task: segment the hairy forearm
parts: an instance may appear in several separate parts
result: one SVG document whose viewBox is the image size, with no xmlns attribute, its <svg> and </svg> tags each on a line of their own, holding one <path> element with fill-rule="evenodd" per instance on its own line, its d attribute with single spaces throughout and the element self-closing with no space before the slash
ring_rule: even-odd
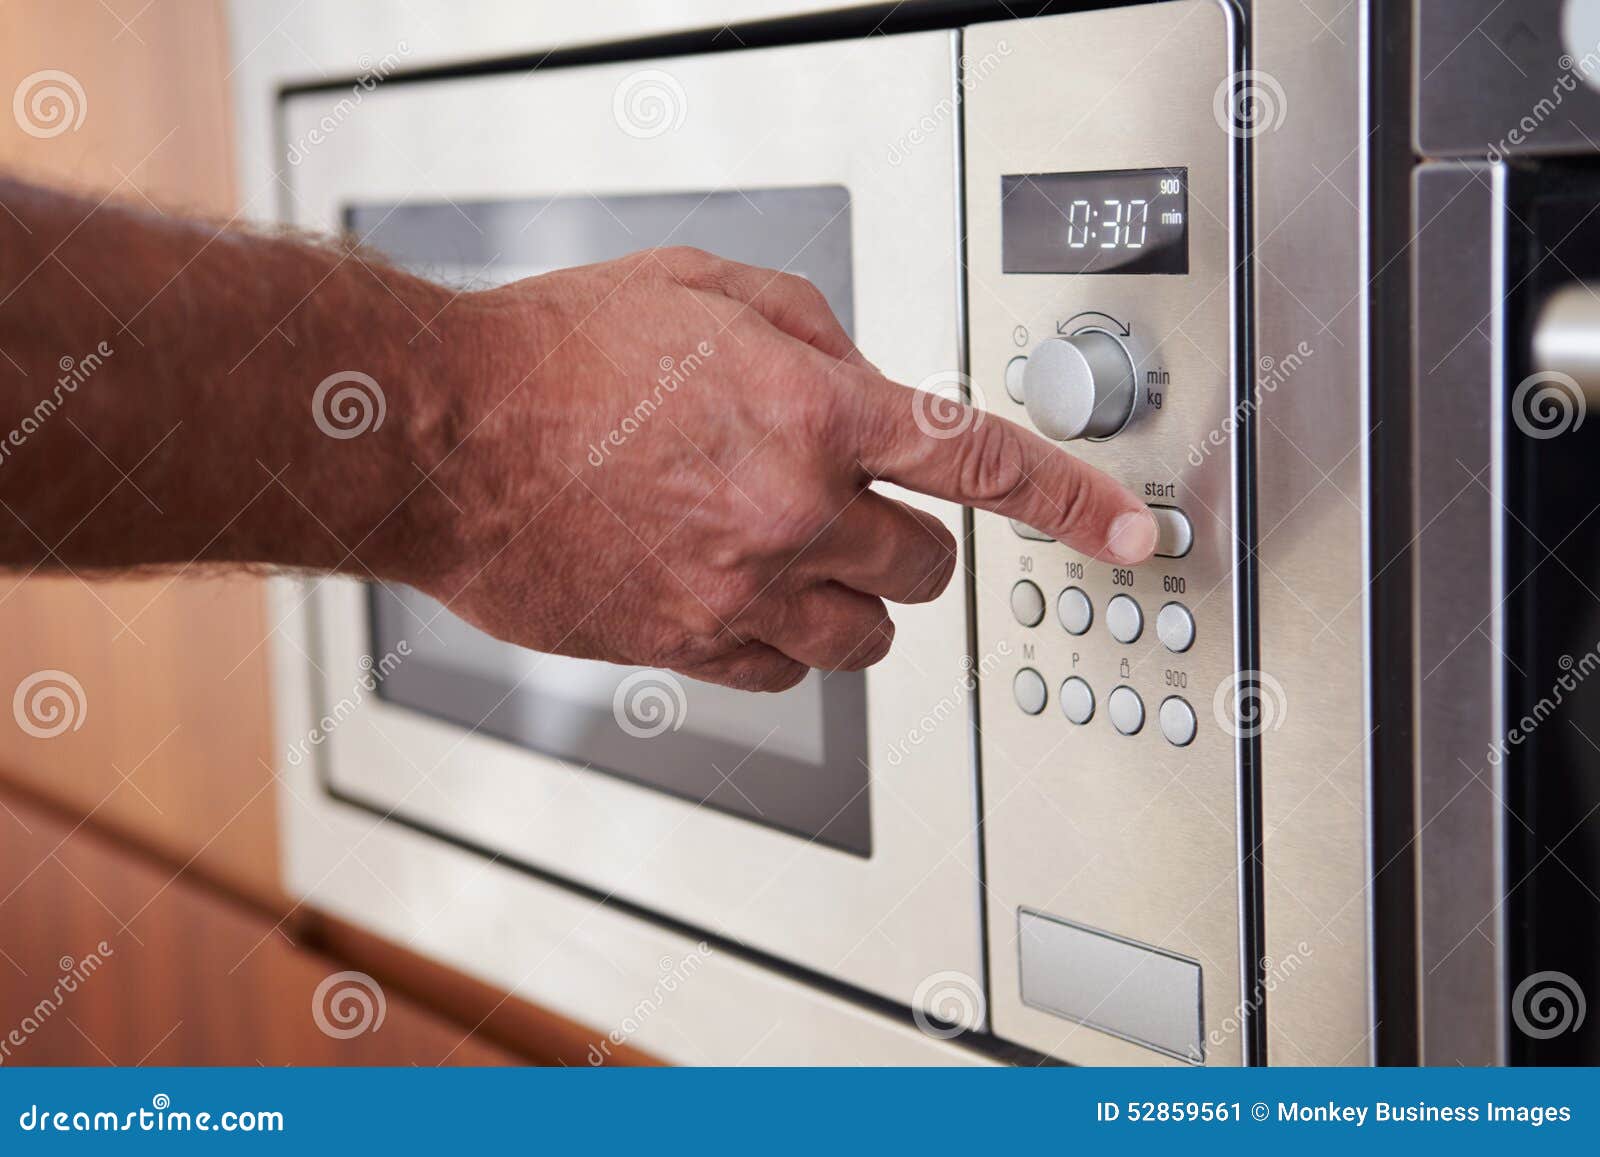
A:
<svg viewBox="0 0 1600 1157">
<path fill-rule="evenodd" d="M 446 500 L 427 477 L 463 435 L 456 398 L 473 358 L 472 303 L 352 251 L 174 218 L 0 180 L 0 461 L 0 565 L 77 569 L 199 562 L 259 563 L 336 570 L 418 581 L 448 565 Z M 316 398 L 320 382 L 347 373 Z"/>
<path fill-rule="evenodd" d="M 814 667 L 855 669 L 882 658 L 894 631 L 884 603 L 935 599 L 956 573 L 957 543 L 942 518 L 873 489 L 878 480 L 1022 521 L 1101 561 L 1130 566 L 1152 553 L 1157 524 L 1134 495 L 1018 424 L 959 406 L 939 417 L 928 394 L 888 381 L 863 358 L 817 289 L 802 278 L 686 249 L 651 250 L 459 297 L 347 251 L 88 203 L 0 180 L 0 566 L 98 568 L 221 562 L 332 570 L 413 584 L 489 634 L 541 651 L 670 668 L 732 686 L 782 690 Z"/>
</svg>

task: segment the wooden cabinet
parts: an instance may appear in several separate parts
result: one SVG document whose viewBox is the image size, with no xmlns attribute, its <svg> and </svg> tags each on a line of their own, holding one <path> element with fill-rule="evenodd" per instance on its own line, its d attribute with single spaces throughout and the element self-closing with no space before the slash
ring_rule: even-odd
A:
<svg viewBox="0 0 1600 1157">
<path fill-rule="evenodd" d="M 6 1064 L 171 1065 L 509 1064 L 524 1058 L 412 999 L 391 980 L 300 945 L 282 916 L 248 904 L 52 811 L 11 796 L 0 800 L 6 833 L 0 845 L 0 1058 Z"/>
</svg>

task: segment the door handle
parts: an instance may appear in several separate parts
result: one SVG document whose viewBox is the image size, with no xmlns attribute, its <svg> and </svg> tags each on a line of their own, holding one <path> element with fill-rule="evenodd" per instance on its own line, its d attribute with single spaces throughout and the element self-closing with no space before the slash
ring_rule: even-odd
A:
<svg viewBox="0 0 1600 1157">
<path fill-rule="evenodd" d="M 1536 371 L 1564 375 L 1577 384 L 1586 407 L 1600 407 L 1600 286 L 1581 283 L 1566 285 L 1549 296 L 1540 309 L 1535 322 L 1532 343 L 1533 364 Z"/>
</svg>

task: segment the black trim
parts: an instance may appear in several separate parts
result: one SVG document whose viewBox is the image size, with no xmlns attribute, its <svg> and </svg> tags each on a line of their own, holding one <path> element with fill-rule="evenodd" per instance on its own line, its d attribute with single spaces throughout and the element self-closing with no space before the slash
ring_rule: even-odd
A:
<svg viewBox="0 0 1600 1157">
<path fill-rule="evenodd" d="M 1412 545 L 1415 534 L 1411 344 L 1411 175 L 1415 160 L 1412 144 L 1412 24 L 1409 0 L 1379 0 L 1371 12 L 1369 60 L 1369 266 L 1370 272 L 1368 548 L 1372 574 L 1369 596 L 1370 839 L 1372 860 L 1370 965 L 1373 974 L 1376 1062 L 1385 1065 L 1417 1065 L 1420 1029 L 1415 814 L 1414 594 Z"/>
<path fill-rule="evenodd" d="M 1255 323 L 1254 311 L 1253 150 L 1250 139 L 1237 139 L 1235 149 L 1237 200 L 1233 225 L 1237 242 L 1235 300 L 1235 348 L 1234 413 L 1247 415 L 1236 427 L 1234 498 L 1235 548 L 1236 671 L 1256 677 L 1260 669 L 1256 478 Z M 1239 738 L 1238 835 L 1240 855 L 1240 948 L 1241 986 L 1240 1031 L 1244 1065 L 1266 1064 L 1266 990 L 1262 962 L 1265 940 L 1261 747 L 1259 734 L 1247 731 Z M 1228 0 L 1236 14 L 1238 42 L 1234 65 L 1239 70 L 1251 68 L 1253 27 L 1235 0 Z"/>
<path fill-rule="evenodd" d="M 645 59 L 658 59 L 805 43 L 816 43 L 929 30 L 955 30 L 968 24 L 1130 6 L 1150 0 L 1025 0 L 1009 4 L 1001 0 L 917 0 L 915 4 L 874 3 L 837 11 L 768 19 L 714 28 L 703 28 L 429 66 L 390 73 L 384 84 L 423 82 Z M 346 90 L 358 79 L 354 74 L 280 86 L 279 96 Z"/>
<path fill-rule="evenodd" d="M 987 846 L 981 754 L 981 684 L 978 677 L 979 651 L 977 620 L 977 591 L 975 521 L 972 508 L 962 506 L 962 567 L 965 586 L 966 642 L 969 661 L 969 707 L 968 756 L 973 788 L 976 862 L 978 866 L 979 948 L 983 983 L 989 1010 L 994 1006 L 994 987 L 989 939 L 989 913 L 987 879 Z M 959 354 L 962 364 L 970 371 L 970 316 L 967 301 L 968 206 L 965 167 L 965 135 L 964 30 L 957 30 L 955 38 L 956 105 L 955 136 L 957 186 L 956 197 L 957 294 L 960 307 Z"/>
</svg>

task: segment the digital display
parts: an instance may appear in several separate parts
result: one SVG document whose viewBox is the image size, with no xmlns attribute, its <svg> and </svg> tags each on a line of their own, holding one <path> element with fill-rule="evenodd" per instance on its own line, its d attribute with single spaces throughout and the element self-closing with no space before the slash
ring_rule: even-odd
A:
<svg viewBox="0 0 1600 1157">
<path fill-rule="evenodd" d="M 1091 172 L 1005 175 L 1001 176 L 1002 238 L 1002 272 L 1009 274 L 1186 274 L 1188 270 L 1187 171 L 1186 167 Z"/>
</svg>

